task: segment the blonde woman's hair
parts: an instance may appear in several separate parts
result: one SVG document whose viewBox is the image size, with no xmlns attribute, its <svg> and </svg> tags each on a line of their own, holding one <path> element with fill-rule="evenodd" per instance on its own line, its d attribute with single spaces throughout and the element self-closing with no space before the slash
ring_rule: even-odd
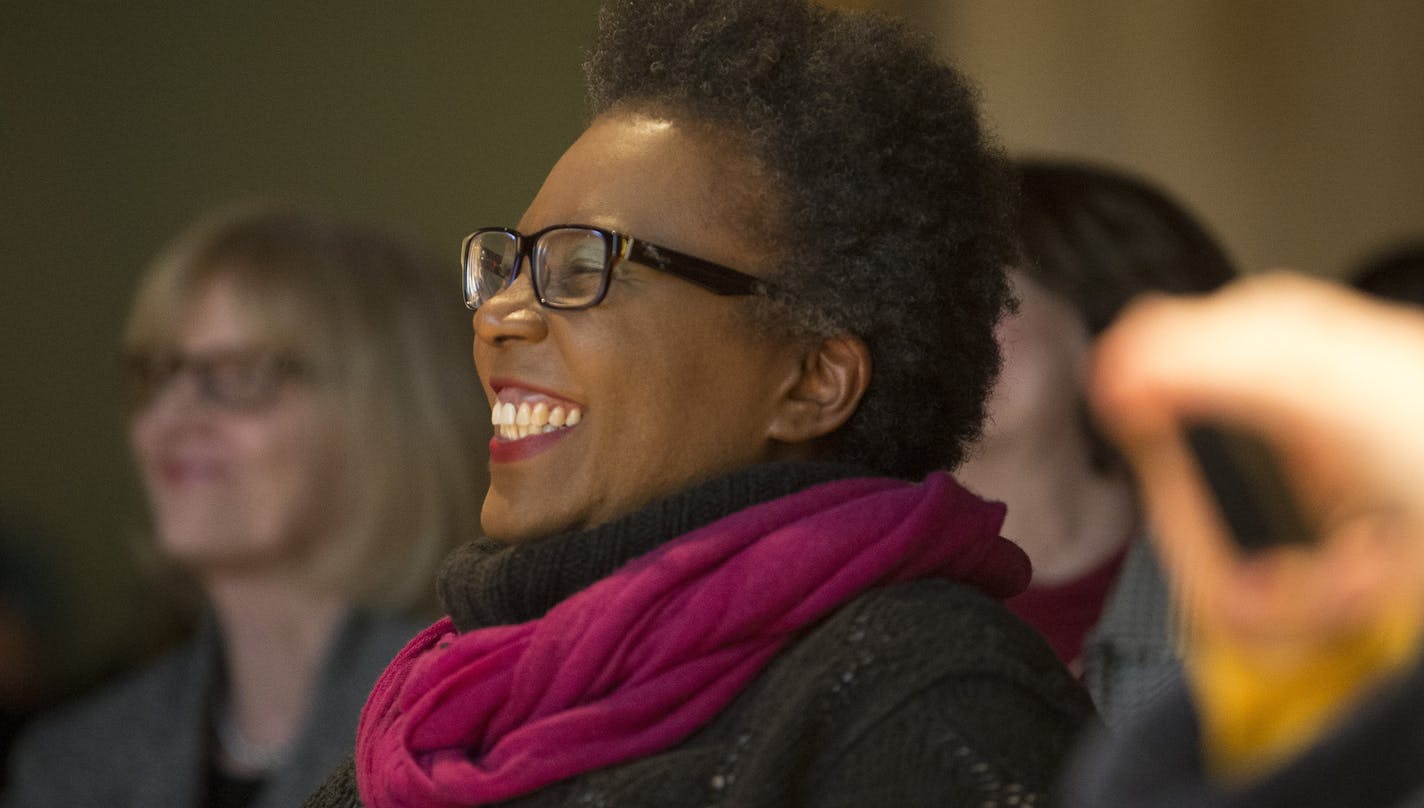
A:
<svg viewBox="0 0 1424 808">
<path fill-rule="evenodd" d="M 172 348 L 196 300 L 218 279 L 227 283 L 266 349 L 301 358 L 336 430 L 340 463 L 333 538 L 311 550 L 299 574 L 316 586 L 379 611 L 404 611 L 433 605 L 434 569 L 451 545 L 478 535 L 479 508 L 485 484 L 483 448 L 489 439 L 487 411 L 471 359 L 469 317 L 461 303 L 453 270 L 443 277 L 400 243 L 363 227 L 329 222 L 281 207 L 245 205 L 209 215 L 176 239 L 155 261 L 142 278 L 124 333 L 128 353 Z"/>
</svg>

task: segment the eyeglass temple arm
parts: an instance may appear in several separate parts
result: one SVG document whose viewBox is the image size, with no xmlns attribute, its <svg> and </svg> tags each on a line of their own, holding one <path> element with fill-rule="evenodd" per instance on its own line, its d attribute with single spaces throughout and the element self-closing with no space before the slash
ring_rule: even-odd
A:
<svg viewBox="0 0 1424 808">
<path fill-rule="evenodd" d="M 627 237 L 620 254 L 630 260 L 683 278 L 720 295 L 741 295 L 764 294 L 771 291 L 772 286 L 766 281 L 707 260 Z"/>
</svg>

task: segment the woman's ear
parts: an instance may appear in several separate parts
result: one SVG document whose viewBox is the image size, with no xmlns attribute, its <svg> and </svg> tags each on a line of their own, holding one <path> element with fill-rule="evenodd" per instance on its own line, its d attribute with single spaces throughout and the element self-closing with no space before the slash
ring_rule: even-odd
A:
<svg viewBox="0 0 1424 808">
<path fill-rule="evenodd" d="M 868 348 L 860 338 L 844 331 L 809 347 L 802 356 L 799 371 L 785 392 L 777 415 L 769 426 L 768 438 L 787 444 L 804 444 L 828 435 L 843 426 L 855 412 L 870 382 L 872 367 Z"/>
</svg>

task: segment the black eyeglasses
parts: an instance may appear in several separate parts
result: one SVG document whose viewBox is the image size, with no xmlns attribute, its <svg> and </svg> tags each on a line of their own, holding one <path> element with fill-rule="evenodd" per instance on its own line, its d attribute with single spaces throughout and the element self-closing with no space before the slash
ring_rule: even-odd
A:
<svg viewBox="0 0 1424 808">
<path fill-rule="evenodd" d="M 536 297 L 544 307 L 565 310 L 585 309 L 598 305 L 606 295 L 614 264 L 623 259 L 677 276 L 719 295 L 743 295 L 764 294 L 773 288 L 768 282 L 733 269 L 604 228 L 579 225 L 555 225 L 527 235 L 508 228 L 481 228 L 465 238 L 462 247 L 465 305 L 473 311 L 514 282 L 527 255 L 531 269 L 530 277 Z"/>
<path fill-rule="evenodd" d="M 238 349 L 186 355 L 175 351 L 135 352 L 122 358 L 131 412 L 137 412 L 147 407 L 181 375 L 188 372 L 195 379 L 200 397 L 203 401 L 231 411 L 253 411 L 273 404 L 282 386 L 287 380 L 307 375 L 306 365 L 292 357 L 263 351 Z"/>
</svg>

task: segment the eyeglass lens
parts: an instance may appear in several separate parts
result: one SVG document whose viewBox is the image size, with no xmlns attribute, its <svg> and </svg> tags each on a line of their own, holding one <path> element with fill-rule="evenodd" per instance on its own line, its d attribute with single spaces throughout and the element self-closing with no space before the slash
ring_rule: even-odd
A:
<svg viewBox="0 0 1424 808">
<path fill-rule="evenodd" d="M 466 262 L 467 304 L 473 308 L 485 303 L 508 284 L 513 275 L 518 259 L 517 240 L 515 234 L 499 231 L 478 233 L 468 248 Z"/>
<path fill-rule="evenodd" d="M 536 244 L 532 263 L 537 287 L 548 305 L 563 307 L 587 306 L 601 299 L 606 281 L 606 266 L 609 255 L 609 248 L 601 232 L 579 228 L 563 228 L 545 232 Z"/>
<path fill-rule="evenodd" d="M 563 227 L 541 232 L 537 237 L 530 254 L 532 281 L 544 304 L 556 308 L 575 308 L 589 306 L 601 300 L 605 292 L 608 278 L 607 265 L 612 249 L 604 234 L 596 230 L 573 227 Z M 519 256 L 516 237 L 505 231 L 491 231 L 478 234 L 468 250 L 467 265 L 468 280 L 467 303 L 476 307 L 486 302 L 511 282 Z"/>
</svg>

